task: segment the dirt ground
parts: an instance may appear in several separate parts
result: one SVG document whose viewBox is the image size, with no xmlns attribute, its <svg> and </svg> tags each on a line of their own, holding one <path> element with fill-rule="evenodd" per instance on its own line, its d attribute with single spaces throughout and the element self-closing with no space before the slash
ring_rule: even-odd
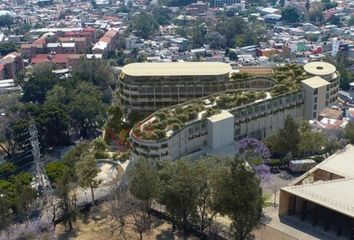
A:
<svg viewBox="0 0 354 240">
<path fill-rule="evenodd" d="M 118 236 L 118 232 L 114 232 L 115 226 L 114 221 L 108 216 L 104 213 L 106 211 L 101 208 L 99 210 L 93 211 L 84 215 L 80 215 L 74 226 L 74 230 L 68 231 L 63 224 L 57 225 L 56 229 L 56 233 L 59 240 L 118 240 L 122 239 Z M 174 240 L 185 239 L 180 232 L 172 232 L 172 225 L 165 221 L 160 221 L 156 219 L 154 222 L 154 226 L 151 231 L 146 234 L 144 234 L 143 239 L 146 240 Z M 138 240 L 139 238 L 138 234 L 131 227 L 127 227 L 126 235 L 128 240 Z M 189 237 L 186 239 L 195 239 L 197 238 Z"/>
</svg>

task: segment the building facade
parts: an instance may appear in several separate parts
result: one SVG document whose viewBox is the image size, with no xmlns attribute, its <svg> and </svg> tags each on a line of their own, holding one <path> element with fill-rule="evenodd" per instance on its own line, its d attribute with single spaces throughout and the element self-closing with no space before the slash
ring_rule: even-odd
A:
<svg viewBox="0 0 354 240">
<path fill-rule="evenodd" d="M 218 92 L 237 89 L 259 89 L 270 88 L 273 84 L 273 80 L 267 77 L 255 77 L 247 81 L 234 81 L 230 80 L 231 68 L 228 64 L 216 62 L 186 62 L 182 63 L 139 63 L 129 64 L 122 68 L 122 72 L 119 78 L 119 99 L 124 112 L 128 113 L 134 111 L 147 114 L 151 113 L 165 107 L 171 106 Z"/>
<path fill-rule="evenodd" d="M 279 215 L 281 219 L 293 222 L 297 227 L 313 229 L 312 233 L 321 233 L 320 239 L 341 239 L 354 240 L 354 191 L 352 191 L 354 182 L 354 145 L 347 145 L 344 149 L 339 151 L 325 160 L 297 179 L 289 186 L 285 187 L 280 190 L 279 203 Z"/>
<path fill-rule="evenodd" d="M 169 159 L 173 160 L 198 151 L 205 147 L 213 149 L 229 143 L 232 135 L 232 142 L 248 137 L 262 139 L 275 133 L 284 126 L 284 121 L 288 115 L 296 119 L 316 119 L 319 113 L 326 107 L 330 105 L 329 100 L 331 93 L 334 89 L 330 87 L 332 83 L 318 76 L 310 77 L 301 81 L 298 89 L 278 94 L 273 91 L 277 82 L 268 77 L 250 77 L 233 81 L 228 80 L 225 73 L 219 73 L 211 88 L 209 84 L 200 84 L 200 88 L 196 92 L 196 86 L 188 85 L 195 78 L 200 79 L 196 76 L 191 77 L 187 85 L 191 91 L 188 97 L 198 100 L 183 101 L 179 87 L 175 91 L 177 98 L 176 102 L 171 101 L 172 86 L 164 91 L 164 97 L 159 96 L 159 100 L 163 100 L 167 107 L 163 108 L 136 125 L 130 133 L 133 155 L 165 160 Z M 156 88 L 165 89 L 160 86 L 150 87 L 152 92 L 156 94 L 150 98 L 135 96 L 136 102 L 152 103 L 151 109 L 160 108 L 164 105 L 154 105 L 157 101 Z M 144 77 L 134 78 L 131 73 L 127 79 L 135 81 L 144 81 Z M 225 139 L 220 140 L 220 133 L 224 132 Z M 139 94 L 139 87 L 133 91 Z M 120 94 L 125 93 L 121 87 Z M 184 102 L 174 106 L 179 101 Z M 167 121 L 160 116 L 167 117 Z M 173 75 L 166 78 L 174 78 Z M 338 80 L 330 78 L 334 82 Z M 124 96 L 120 96 L 125 102 Z M 152 67 L 151 72 L 156 70 Z M 187 96 L 184 91 L 183 97 Z M 177 79 L 182 81 L 178 75 Z M 211 89 L 205 92 L 204 89 Z"/>
</svg>

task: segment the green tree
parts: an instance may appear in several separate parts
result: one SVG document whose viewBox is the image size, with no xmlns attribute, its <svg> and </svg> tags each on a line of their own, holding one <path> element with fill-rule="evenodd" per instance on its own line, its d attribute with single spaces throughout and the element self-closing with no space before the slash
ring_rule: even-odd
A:
<svg viewBox="0 0 354 240">
<path fill-rule="evenodd" d="M 99 87 L 103 91 L 110 87 L 114 82 L 114 77 L 111 68 L 106 60 L 94 58 L 95 59 L 83 59 L 82 58 L 78 67 L 74 69 L 73 73 L 74 77 L 76 77 L 82 81 L 86 81 L 91 83 Z"/>
<path fill-rule="evenodd" d="M 159 25 L 166 25 L 170 23 L 172 12 L 169 8 L 165 7 L 156 6 L 154 7 L 153 7 L 151 12 L 154 17 L 156 21 Z"/>
<path fill-rule="evenodd" d="M 278 134 L 272 136 L 267 139 L 266 138 L 266 143 L 271 151 L 282 156 L 286 155 L 290 152 L 294 155 L 298 154 L 299 150 L 300 136 L 299 126 L 297 122 L 293 120 L 293 118 L 289 115 L 285 118 L 284 128 L 280 130 Z"/>
<path fill-rule="evenodd" d="M 300 133 L 299 152 L 302 156 L 311 155 L 320 153 L 327 142 L 325 137 L 322 133 L 314 131 L 312 131 L 311 127 L 308 122 L 303 122 L 299 129 Z"/>
<path fill-rule="evenodd" d="M 65 164 L 66 165 L 70 167 L 71 170 L 75 165 L 82 157 L 85 154 L 89 151 L 91 147 L 89 142 L 85 141 L 84 141 L 82 142 L 81 142 L 71 149 L 63 156 L 62 160 Z"/>
<path fill-rule="evenodd" d="M 134 32 L 138 36 L 142 38 L 146 39 L 149 37 L 158 30 L 159 25 L 157 23 L 156 19 L 149 13 L 145 11 L 143 11 L 138 15 L 133 17 L 129 24 L 129 29 Z"/>
<path fill-rule="evenodd" d="M 52 91 L 48 92 L 46 104 L 49 104 L 57 106 L 69 114 L 70 118 L 70 127 L 73 129 L 79 129 L 81 136 L 86 138 L 90 132 L 103 126 L 106 113 L 106 104 L 102 102 L 101 93 L 98 88 L 91 83 L 83 81 L 68 80 L 66 83 L 54 87 Z"/>
<path fill-rule="evenodd" d="M 160 182 L 157 169 L 156 168 L 149 159 L 141 158 L 134 163 L 133 167 L 129 173 L 129 190 L 133 196 L 142 201 L 144 204 L 145 211 L 149 211 L 153 199 L 157 199 L 159 191 L 159 186 Z"/>
<path fill-rule="evenodd" d="M 100 91 L 91 84 L 84 82 L 80 82 L 77 86 L 77 88 L 73 90 L 72 98 L 70 102 L 67 106 L 68 107 L 71 118 L 80 131 L 81 136 L 87 137 L 90 130 L 94 130 L 101 127 L 104 122 L 106 110 L 106 106 L 101 100 Z"/>
<path fill-rule="evenodd" d="M 203 23 L 199 23 L 199 22 L 195 24 L 191 27 L 190 34 L 191 39 L 192 47 L 195 48 L 201 47 L 204 43 L 204 38 L 206 33 L 206 29 Z"/>
<path fill-rule="evenodd" d="M 193 167 L 198 185 L 197 189 L 196 212 L 197 223 L 199 227 L 200 233 L 202 238 L 205 238 L 205 232 L 207 228 L 210 228 L 217 213 L 217 208 L 214 196 L 215 185 L 213 184 L 213 180 L 225 167 L 225 163 L 227 163 L 227 159 L 221 159 L 222 163 L 219 158 L 205 158 L 207 159 L 202 159 L 195 163 Z"/>
<path fill-rule="evenodd" d="M 32 73 L 29 78 L 22 87 L 23 89 L 23 93 L 22 100 L 25 102 L 31 102 L 29 101 L 43 103 L 45 99 L 46 93 L 54 87 L 58 83 L 58 79 L 56 75 L 52 71 L 53 69 L 51 65 L 47 64 L 36 64 L 33 68 Z"/>
<path fill-rule="evenodd" d="M 260 186 L 260 183 L 253 170 L 245 164 L 246 163 L 237 157 L 233 162 L 230 170 L 225 169 L 220 173 L 218 178 L 215 179 L 216 188 L 214 194 L 215 201 L 219 212 L 228 216 L 232 220 L 232 224 L 230 225 L 233 235 L 233 239 L 240 240 L 255 239 L 251 232 L 258 224 L 260 220 L 262 211 L 262 190 Z"/>
<path fill-rule="evenodd" d="M 80 161 L 76 163 L 76 170 L 78 177 L 79 181 L 79 185 L 83 188 L 90 188 L 93 203 L 95 203 L 94 193 L 94 189 L 97 188 L 100 183 L 100 181 L 96 179 L 97 176 L 100 171 L 97 167 L 96 164 L 97 164 L 95 158 L 90 154 L 86 154 L 81 157 Z"/>
<path fill-rule="evenodd" d="M 17 46 L 13 43 L 3 43 L 1 44 L 0 45 L 0 54 L 3 56 L 7 54 L 12 52 L 16 52 L 18 48 L 18 46 Z"/>
<path fill-rule="evenodd" d="M 106 120 L 105 134 L 104 138 L 105 138 L 106 143 L 109 143 L 111 140 L 116 139 L 118 133 L 123 130 L 124 125 L 125 125 L 123 121 L 123 114 L 119 106 L 111 106 L 108 110 L 108 112 L 109 116 L 107 122 Z"/>
<path fill-rule="evenodd" d="M 247 24 L 243 19 L 242 17 L 238 16 L 233 16 L 235 17 L 227 18 L 222 18 L 220 22 L 217 26 L 216 28 L 218 32 L 224 36 L 225 36 L 226 40 L 226 45 L 229 47 L 233 47 L 235 43 L 235 39 L 237 35 L 249 33 L 249 28 Z"/>
<path fill-rule="evenodd" d="M 330 0 L 323 0 L 320 2 L 322 2 L 324 6 L 324 10 L 331 9 L 331 8 L 335 8 L 338 4 L 337 2 L 333 2 Z"/>
<path fill-rule="evenodd" d="M 61 175 L 59 175 L 55 184 L 55 191 L 56 195 L 59 199 L 58 206 L 62 211 L 63 215 L 63 221 L 65 225 L 69 224 L 69 226 L 70 231 L 73 227 L 72 223 L 76 220 L 77 214 L 78 213 L 76 207 L 76 199 L 75 190 L 74 192 L 75 185 L 72 173 L 72 170 L 67 166 L 66 166 L 63 171 Z"/>
<path fill-rule="evenodd" d="M 298 9 L 295 7 L 290 6 L 285 8 L 281 11 L 282 20 L 292 23 L 298 22 L 301 18 L 302 16 Z"/>
<path fill-rule="evenodd" d="M 348 20 L 348 25 L 350 26 L 354 26 L 354 15 L 350 16 L 350 18 Z"/>
<path fill-rule="evenodd" d="M 45 167 L 46 172 L 50 181 L 55 184 L 59 178 L 63 173 L 63 172 L 66 168 L 66 166 L 64 162 L 62 161 L 55 161 L 57 162 L 52 162 L 47 164 Z"/>
<path fill-rule="evenodd" d="M 0 217 L 8 216 L 10 218 L 14 217 L 20 221 L 24 220 L 28 221 L 33 209 L 34 201 L 36 197 L 36 192 L 30 185 L 32 178 L 29 173 L 23 172 L 15 176 L 12 176 L 5 180 L 0 180 L 0 191 L 2 200 L 5 205 L 7 209 L 1 209 Z"/>
<path fill-rule="evenodd" d="M 1 180 L 2 176 L 6 176 L 7 177 L 11 175 L 15 172 L 16 168 L 16 165 L 14 163 L 7 161 L 0 164 L 0 178 Z"/>
<path fill-rule="evenodd" d="M 38 108 L 39 114 L 35 118 L 35 122 L 37 123 L 41 138 L 41 142 L 45 145 L 52 146 L 61 146 L 66 145 L 70 142 L 68 133 L 69 129 L 69 121 L 70 121 L 68 113 L 64 110 L 57 106 L 49 103 L 46 103 Z"/>
<path fill-rule="evenodd" d="M 11 29 L 11 25 L 15 24 L 14 23 L 14 19 L 9 15 L 8 14 L 4 15 L 1 15 L 0 18 L 0 27 L 8 27 L 6 28 Z"/>
<path fill-rule="evenodd" d="M 207 33 L 205 37 L 205 42 L 209 45 L 211 49 L 223 49 L 226 45 L 226 41 L 225 37 L 218 32 L 214 31 Z"/>
<path fill-rule="evenodd" d="M 348 139 L 350 143 L 354 144 L 354 122 L 349 122 L 345 128 L 345 137 Z"/>
<path fill-rule="evenodd" d="M 328 19 L 327 23 L 335 25 L 340 27 L 342 24 L 342 22 L 339 16 L 333 15 L 333 16 L 329 18 L 331 19 Z"/>
<path fill-rule="evenodd" d="M 310 9 L 308 13 L 308 19 L 312 22 L 316 24 L 322 24 L 324 20 L 323 13 L 323 4 L 320 2 L 312 2 L 311 5 Z"/>
<path fill-rule="evenodd" d="M 159 202 L 165 206 L 167 211 L 173 220 L 174 228 L 176 223 L 181 225 L 186 233 L 188 221 L 192 214 L 196 212 L 197 201 L 198 185 L 196 181 L 194 169 L 191 167 L 191 163 L 181 160 L 171 163 L 166 163 L 163 168 L 160 172 L 161 186 L 161 192 Z"/>
</svg>

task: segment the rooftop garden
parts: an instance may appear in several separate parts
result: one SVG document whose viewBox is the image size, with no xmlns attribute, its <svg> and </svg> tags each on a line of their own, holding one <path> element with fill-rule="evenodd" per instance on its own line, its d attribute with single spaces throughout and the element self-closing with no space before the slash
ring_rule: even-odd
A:
<svg viewBox="0 0 354 240">
<path fill-rule="evenodd" d="M 243 73 L 239 72 L 241 73 L 234 73 L 231 75 L 229 80 L 232 81 L 244 80 L 249 78 L 253 75 L 248 74 L 250 73 L 242 72 Z"/>
<path fill-rule="evenodd" d="M 147 140 L 155 140 L 162 139 L 183 128 L 186 123 L 199 119 L 206 118 L 218 114 L 224 109 L 230 109 L 262 99 L 266 97 L 266 92 L 250 92 L 234 91 L 215 95 L 212 95 L 206 98 L 191 101 L 187 103 L 164 109 L 158 111 L 148 120 L 142 124 L 138 124 L 134 127 L 133 132 L 135 136 Z"/>
<path fill-rule="evenodd" d="M 287 64 L 287 65 L 274 68 L 273 71 L 273 75 L 272 77 L 276 82 L 271 92 L 271 94 L 273 97 L 281 95 L 290 92 L 299 90 L 301 86 L 300 85 L 301 81 L 309 77 L 303 68 L 303 66 L 295 64 Z"/>
</svg>

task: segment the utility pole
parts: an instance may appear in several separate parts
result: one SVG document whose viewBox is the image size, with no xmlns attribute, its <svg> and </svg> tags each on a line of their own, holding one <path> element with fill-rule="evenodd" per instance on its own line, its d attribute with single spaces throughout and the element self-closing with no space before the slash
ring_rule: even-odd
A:
<svg viewBox="0 0 354 240">
<path fill-rule="evenodd" d="M 41 162 L 41 158 L 39 145 L 38 136 L 38 132 L 34 121 L 33 120 L 29 128 L 31 147 L 32 145 L 32 154 L 34 159 L 35 179 L 36 183 L 40 186 L 42 187 L 45 197 L 47 194 L 46 195 L 47 188 L 52 189 L 49 180 L 43 167 Z M 44 180 L 46 180 L 46 182 L 47 186 L 45 186 Z"/>
</svg>

